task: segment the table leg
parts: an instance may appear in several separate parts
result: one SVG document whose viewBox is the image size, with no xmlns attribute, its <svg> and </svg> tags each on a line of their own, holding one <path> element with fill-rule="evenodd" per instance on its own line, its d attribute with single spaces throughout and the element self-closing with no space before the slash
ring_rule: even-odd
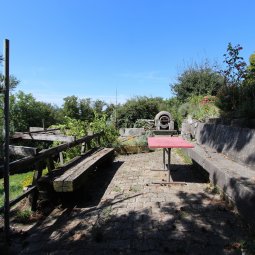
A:
<svg viewBox="0 0 255 255">
<path fill-rule="evenodd" d="M 163 171 L 168 171 L 168 181 L 166 182 L 154 182 L 151 184 L 158 184 L 162 185 L 166 184 L 173 185 L 177 184 L 180 185 L 187 185 L 187 183 L 185 182 L 174 182 L 171 177 L 170 165 L 171 163 L 171 148 L 163 148 L 163 158 L 164 170 L 160 170 Z M 165 157 L 165 153 L 167 153 L 167 158 L 168 156 L 167 163 L 168 161 L 167 168 L 164 166 L 166 166 L 165 162 L 166 163 Z"/>
<path fill-rule="evenodd" d="M 169 182 L 173 181 L 171 179 L 170 167 L 171 155 L 171 148 L 169 148 L 167 149 L 168 159 L 168 167 L 167 165 L 168 173 L 168 182 Z"/>
<path fill-rule="evenodd" d="M 166 150 L 167 149 L 163 148 L 163 161 L 164 171 L 165 169 L 165 154 Z"/>
</svg>

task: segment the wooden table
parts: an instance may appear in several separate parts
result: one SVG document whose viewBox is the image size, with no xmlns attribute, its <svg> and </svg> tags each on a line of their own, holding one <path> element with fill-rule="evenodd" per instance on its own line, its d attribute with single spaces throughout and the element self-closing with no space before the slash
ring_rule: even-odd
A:
<svg viewBox="0 0 255 255">
<path fill-rule="evenodd" d="M 174 184 L 173 180 L 171 180 L 170 168 L 171 154 L 171 149 L 174 148 L 192 148 L 195 146 L 194 145 L 188 142 L 181 137 L 157 136 L 159 137 L 148 137 L 148 147 L 151 148 L 163 148 L 163 158 L 164 170 L 166 165 L 165 162 L 165 154 L 167 154 L 168 160 L 167 168 L 168 174 L 168 183 L 172 184 L 173 182 Z"/>
</svg>

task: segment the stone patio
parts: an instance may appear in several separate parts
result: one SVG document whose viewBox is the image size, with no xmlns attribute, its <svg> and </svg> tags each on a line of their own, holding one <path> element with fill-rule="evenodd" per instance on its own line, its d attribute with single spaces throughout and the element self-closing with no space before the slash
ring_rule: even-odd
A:
<svg viewBox="0 0 255 255">
<path fill-rule="evenodd" d="M 172 177 L 174 181 L 185 181 L 188 185 L 173 185 L 153 184 L 153 182 L 161 182 L 167 179 L 166 172 L 157 170 L 162 169 L 162 150 L 156 150 L 155 152 L 117 157 L 111 168 L 98 170 L 91 178 L 90 182 L 84 189 L 70 196 L 62 206 L 55 208 L 47 218 L 33 226 L 23 234 L 24 238 L 20 241 L 14 241 L 11 250 L 13 254 L 154 254 L 242 254 L 241 246 L 249 236 L 239 217 L 234 211 L 227 207 L 218 194 L 213 193 L 209 184 L 204 182 L 202 175 L 189 165 L 185 164 L 176 153 L 172 153 Z"/>
</svg>

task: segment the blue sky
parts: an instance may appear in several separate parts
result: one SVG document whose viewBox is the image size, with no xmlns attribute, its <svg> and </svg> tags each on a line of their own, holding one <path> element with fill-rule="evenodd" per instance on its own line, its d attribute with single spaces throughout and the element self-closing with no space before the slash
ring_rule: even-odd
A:
<svg viewBox="0 0 255 255">
<path fill-rule="evenodd" d="M 173 82 L 187 63 L 200 62 L 207 58 L 212 62 L 216 61 L 221 64 L 229 41 L 234 45 L 240 43 L 243 47 L 242 56 L 248 61 L 249 55 L 255 52 L 255 21 L 254 16 L 255 0 L 245 0 L 241 1 L 231 0 L 124 0 L 29 0 L 9 0 L 1 1 L 0 30 L 0 41 L 2 45 L 5 38 L 10 40 L 11 55 L 10 64 L 11 72 L 21 81 L 17 89 L 32 94 L 39 100 L 56 104 L 60 106 L 64 97 L 74 94 L 80 98 L 102 99 L 108 102 L 115 102 L 116 88 L 119 102 L 123 102 L 127 99 L 136 96 L 147 96 L 168 98 L 172 96 L 169 85 Z"/>
</svg>

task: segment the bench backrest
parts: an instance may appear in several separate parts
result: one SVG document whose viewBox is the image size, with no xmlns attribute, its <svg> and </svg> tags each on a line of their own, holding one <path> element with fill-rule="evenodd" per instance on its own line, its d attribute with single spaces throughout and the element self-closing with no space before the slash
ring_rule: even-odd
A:
<svg viewBox="0 0 255 255">
<path fill-rule="evenodd" d="M 214 149 L 218 152 L 224 154 L 233 160 L 247 165 L 255 170 L 255 130 L 253 129 L 235 127 L 218 124 L 218 125 L 214 124 L 198 123 L 195 132 L 195 137 L 198 143 L 206 145 Z"/>
</svg>

